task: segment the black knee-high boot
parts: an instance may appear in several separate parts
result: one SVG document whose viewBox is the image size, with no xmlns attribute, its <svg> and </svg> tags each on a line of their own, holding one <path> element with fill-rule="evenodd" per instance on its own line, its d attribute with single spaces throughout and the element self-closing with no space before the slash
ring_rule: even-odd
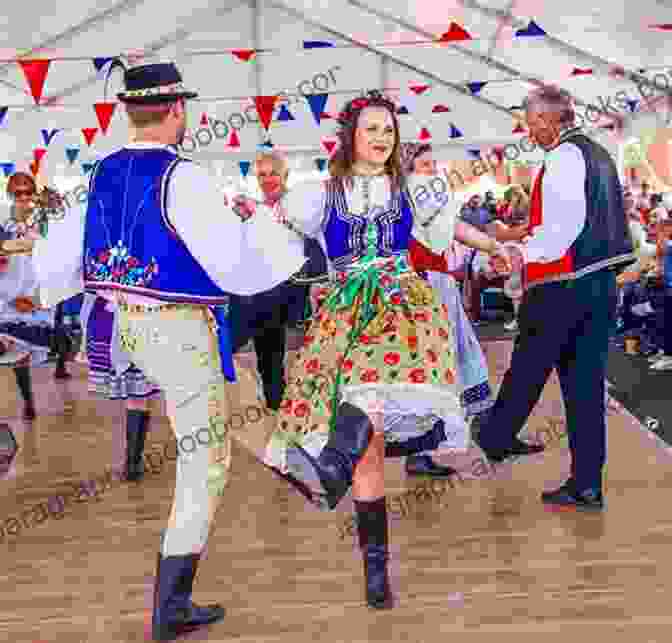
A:
<svg viewBox="0 0 672 643">
<path fill-rule="evenodd" d="M 138 481 L 144 477 L 143 456 L 148 423 L 150 416 L 149 412 L 133 409 L 127 411 L 126 430 L 127 440 L 126 479 L 130 481 Z"/>
<path fill-rule="evenodd" d="M 354 501 L 355 505 L 360 547 L 362 551 L 366 585 L 366 599 L 369 606 L 378 609 L 389 609 L 393 607 L 394 598 L 390 589 L 388 570 L 389 551 L 388 546 L 388 525 L 386 505 L 386 497 L 371 501 Z"/>
<path fill-rule="evenodd" d="M 220 605 L 198 606 L 191 601 L 194 581 L 201 555 L 193 554 L 177 556 L 164 556 L 159 552 L 157 564 L 152 624 L 152 637 L 154 641 L 173 641 L 182 635 L 223 619 L 226 611 Z"/>
<path fill-rule="evenodd" d="M 36 417 L 32 387 L 32 383 L 29 366 L 18 366 L 14 368 L 16 381 L 20 392 L 25 404 L 23 415 L 24 419 L 31 420 Z"/>
<path fill-rule="evenodd" d="M 319 456 L 315 458 L 302 448 L 298 446 L 292 449 L 291 455 L 292 465 L 296 466 L 296 477 L 303 482 L 319 485 L 323 491 L 322 498 L 330 509 L 334 509 L 347 493 L 352 484 L 355 467 L 366 451 L 373 436 L 373 426 L 367 414 L 355 406 L 348 403 L 342 403 L 339 407 L 335 427 Z M 288 465 L 290 459 L 288 453 Z"/>
</svg>

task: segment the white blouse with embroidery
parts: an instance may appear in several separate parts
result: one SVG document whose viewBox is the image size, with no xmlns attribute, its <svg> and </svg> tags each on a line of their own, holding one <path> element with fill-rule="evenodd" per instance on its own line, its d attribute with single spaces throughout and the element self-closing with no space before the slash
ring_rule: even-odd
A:
<svg viewBox="0 0 672 643">
<path fill-rule="evenodd" d="M 299 232 L 318 240 L 326 255 L 326 242 L 322 229 L 325 214 L 327 190 L 325 181 L 309 181 L 297 185 L 284 196 L 279 207 L 286 218 Z M 449 247 L 452 242 L 458 206 L 456 202 L 448 199 L 437 199 L 430 196 L 430 199 L 414 201 L 414 222 L 413 235 L 421 242 L 437 252 L 441 252 Z M 351 186 L 346 180 L 344 188 L 346 201 L 350 213 L 372 219 L 382 212 L 388 211 L 392 204 L 392 193 L 390 181 L 387 176 L 377 176 L 371 177 L 355 176 Z M 412 202 L 414 191 L 410 191 Z M 430 223 L 425 228 L 422 223 Z"/>
</svg>

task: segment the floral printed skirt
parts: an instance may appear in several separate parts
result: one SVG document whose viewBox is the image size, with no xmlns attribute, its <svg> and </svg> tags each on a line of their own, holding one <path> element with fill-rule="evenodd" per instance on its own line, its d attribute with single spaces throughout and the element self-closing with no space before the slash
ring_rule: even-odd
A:
<svg viewBox="0 0 672 643">
<path fill-rule="evenodd" d="M 379 313 L 353 344 L 348 336 L 356 322 L 361 296 L 352 307 L 335 311 L 325 304 L 320 306 L 306 334 L 304 343 L 289 375 L 284 399 L 279 412 L 277 428 L 271 436 L 266 450 L 265 463 L 286 473 L 292 469 L 291 452 L 297 444 L 316 458 L 328 440 L 332 413 L 340 402 L 348 402 L 366 411 L 371 400 L 383 404 L 385 441 L 398 443 L 428 434 L 438 419 L 444 420 L 446 439 L 438 448 L 462 450 L 469 447 L 469 433 L 460 401 L 460 391 L 456 370 L 455 334 L 450 312 L 433 289 L 415 273 L 408 272 L 398 278 L 399 291 L 383 304 L 378 300 Z M 331 285 L 313 293 L 314 299 L 323 300 L 336 287 Z M 341 383 L 335 387 L 339 370 Z"/>
</svg>

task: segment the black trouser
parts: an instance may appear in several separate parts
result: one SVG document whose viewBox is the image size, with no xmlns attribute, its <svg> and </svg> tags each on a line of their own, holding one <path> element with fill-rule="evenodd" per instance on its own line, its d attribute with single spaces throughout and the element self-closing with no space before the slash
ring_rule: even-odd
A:
<svg viewBox="0 0 672 643">
<path fill-rule="evenodd" d="M 552 370 L 556 369 L 559 376 L 565 408 L 572 463 L 571 474 L 579 489 L 601 488 L 602 472 L 606 457 L 605 380 L 609 338 L 614 329 L 618 296 L 615 273 L 604 270 L 572 282 L 556 283 L 537 286 L 526 292 L 521 303 L 518 319 L 520 332 L 516 339 L 509 369 L 505 375 L 494 407 L 481 426 L 479 441 L 485 450 L 507 448 L 523 427 L 539 399 Z"/>
<path fill-rule="evenodd" d="M 263 384 L 265 397 L 269 407 L 277 408 L 281 402 L 284 391 L 285 376 L 284 369 L 284 360 L 286 349 L 286 329 L 291 308 L 296 306 L 294 299 L 298 295 L 296 286 L 284 283 L 266 292 L 248 297 L 235 296 L 231 298 L 230 318 L 231 322 L 233 354 L 235 354 L 252 339 L 257 356 L 258 368 Z"/>
</svg>

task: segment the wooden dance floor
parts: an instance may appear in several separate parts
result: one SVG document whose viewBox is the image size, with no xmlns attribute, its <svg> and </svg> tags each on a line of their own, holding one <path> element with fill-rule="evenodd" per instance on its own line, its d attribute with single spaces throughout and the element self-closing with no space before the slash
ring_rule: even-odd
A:
<svg viewBox="0 0 672 643">
<path fill-rule="evenodd" d="M 226 620 L 189 640 L 249 643 L 479 642 L 484 641 L 595 641 L 606 636 L 611 643 L 669 643 L 672 630 L 672 501 L 672 452 L 620 408 L 610 410 L 605 512 L 601 515 L 551 511 L 540 505 L 539 492 L 562 481 L 569 467 L 558 381 L 552 380 L 527 429 L 549 443 L 547 453 L 488 472 L 478 450 L 444 461 L 460 463 L 461 477 L 440 484 L 405 478 L 402 461 L 388 461 L 386 468 L 391 505 L 392 581 L 400 605 L 391 612 L 372 612 L 364 605 L 362 562 L 349 524 L 350 499 L 335 513 L 318 513 L 239 448 L 235 449 L 232 476 L 195 587 L 194 600 L 203 603 L 219 601 L 229 610 Z M 124 451 L 122 404 L 88 398 L 84 366 L 73 365 L 74 380 L 64 383 L 52 380 L 52 367 L 34 371 L 38 419 L 31 425 L 23 423 L 12 371 L 0 371 L 0 420 L 12 426 L 20 446 L 14 467 L 0 482 L 0 547 L 3 572 L 0 584 L 0 640 L 13 642 L 115 643 L 147 640 L 153 584 L 160 530 L 166 526 L 174 485 L 175 463 L 158 456 L 142 484 L 89 483 L 112 465 L 121 467 Z M 159 401 L 153 407 L 163 414 L 153 421 L 147 449 L 160 454 L 164 443 L 175 445 Z M 499 381 L 508 363 L 511 342 L 490 342 L 485 345 L 493 375 Z M 57 498 L 81 483 L 80 498 L 65 505 Z M 254 399 L 253 385 L 245 379 L 241 398 Z"/>
</svg>

